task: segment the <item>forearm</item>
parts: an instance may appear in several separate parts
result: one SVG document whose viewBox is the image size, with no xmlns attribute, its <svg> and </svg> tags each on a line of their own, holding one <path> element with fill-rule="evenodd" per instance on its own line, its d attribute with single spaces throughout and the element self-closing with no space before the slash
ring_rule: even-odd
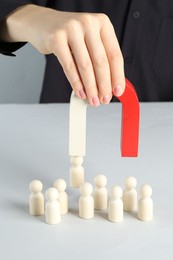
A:
<svg viewBox="0 0 173 260">
<path fill-rule="evenodd" d="M 29 29 L 32 25 L 32 22 L 34 18 L 44 11 L 46 8 L 30 4 L 19 7 L 12 12 L 1 22 L 0 27 L 0 41 L 11 42 L 25 42 L 29 41 Z"/>
</svg>

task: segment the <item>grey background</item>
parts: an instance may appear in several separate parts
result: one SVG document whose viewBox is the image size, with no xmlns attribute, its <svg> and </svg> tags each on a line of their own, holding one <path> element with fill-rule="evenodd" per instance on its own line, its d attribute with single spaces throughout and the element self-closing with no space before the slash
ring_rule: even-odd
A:
<svg viewBox="0 0 173 260">
<path fill-rule="evenodd" d="M 12 57 L 6 56 L 0 54 L 0 103 L 38 103 L 41 90 L 44 72 L 45 62 L 45 57 L 41 54 L 29 44 L 27 44 L 16 52 L 15 51 L 16 57 Z"/>
<path fill-rule="evenodd" d="M 121 158 L 120 153 L 121 104 L 113 104 L 96 108 L 88 107 L 87 118 L 87 148 L 84 162 L 85 174 L 85 180 L 92 183 L 96 174 L 105 174 L 108 179 L 108 189 L 115 184 L 123 187 L 125 177 L 130 175 L 135 176 L 138 182 L 137 189 L 138 193 L 141 185 L 147 183 L 153 187 L 154 217 L 153 221 L 146 223 L 138 220 L 135 213 L 125 213 L 123 223 L 112 223 L 107 220 L 107 211 L 96 211 L 93 220 L 84 220 L 78 217 L 78 207 L 79 191 L 69 187 L 68 128 L 69 104 L 27 105 L 0 105 L 0 117 L 1 121 L 0 128 L 0 237 L 0 260 L 18 260 L 22 259 L 29 260 L 46 259 L 83 260 L 113 260 L 117 259 L 124 260 L 162 260 L 173 259 L 173 131 L 173 103 L 167 103 L 141 103 L 141 110 L 139 158 Z M 62 218 L 62 223 L 55 225 L 46 225 L 44 216 L 36 217 L 30 216 L 28 212 L 29 184 L 34 178 L 42 181 L 44 186 L 43 192 L 52 185 L 56 178 L 63 178 L 67 181 L 69 198 L 69 213 Z"/>
</svg>

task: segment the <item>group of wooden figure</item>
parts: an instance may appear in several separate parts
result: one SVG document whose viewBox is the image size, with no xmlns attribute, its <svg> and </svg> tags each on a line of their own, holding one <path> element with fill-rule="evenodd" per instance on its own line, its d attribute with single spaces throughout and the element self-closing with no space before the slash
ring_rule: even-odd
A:
<svg viewBox="0 0 173 260">
<path fill-rule="evenodd" d="M 124 190 L 119 186 L 113 186 L 111 189 L 109 195 L 106 187 L 107 183 L 107 178 L 103 175 L 97 175 L 94 180 L 95 182 L 95 186 L 94 191 L 91 184 L 85 181 L 79 188 L 80 192 L 79 203 L 79 217 L 86 219 L 90 219 L 94 217 L 94 210 L 104 210 L 108 209 L 108 220 L 115 222 L 119 222 L 123 221 L 123 211 L 132 212 L 138 211 L 138 218 L 143 221 L 151 221 L 153 218 L 153 202 L 151 198 L 152 193 L 152 189 L 150 185 L 142 185 L 140 189 L 139 200 L 137 198 L 137 193 L 136 188 L 137 182 L 134 177 L 129 177 L 125 179 L 125 186 Z M 45 219 L 46 223 L 51 224 L 56 224 L 61 222 L 61 215 L 64 215 L 68 213 L 68 195 L 66 192 L 66 183 L 64 179 L 59 179 L 54 182 L 53 187 L 46 190 L 45 196 L 47 200 L 46 204 L 44 206 L 44 196 L 42 192 L 43 186 L 39 180 L 35 180 L 30 183 L 29 188 L 30 192 L 29 203 L 29 210 L 30 214 L 36 216 L 45 214 Z"/>
</svg>

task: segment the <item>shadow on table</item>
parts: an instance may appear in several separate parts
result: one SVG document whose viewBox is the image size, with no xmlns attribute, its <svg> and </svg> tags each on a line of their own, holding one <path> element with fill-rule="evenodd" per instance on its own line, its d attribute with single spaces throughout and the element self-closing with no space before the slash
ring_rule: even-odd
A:
<svg viewBox="0 0 173 260">
<path fill-rule="evenodd" d="M 23 217 L 28 220 L 29 218 L 29 220 L 33 219 L 38 221 L 41 222 L 45 222 L 45 218 L 44 214 L 43 216 L 34 216 L 30 215 L 29 211 L 29 207 L 28 204 L 27 204 L 23 202 L 17 202 L 16 204 L 16 201 L 14 202 L 11 201 L 9 204 L 9 207 L 15 210 L 16 213 L 20 214 L 20 218 L 22 221 Z"/>
</svg>

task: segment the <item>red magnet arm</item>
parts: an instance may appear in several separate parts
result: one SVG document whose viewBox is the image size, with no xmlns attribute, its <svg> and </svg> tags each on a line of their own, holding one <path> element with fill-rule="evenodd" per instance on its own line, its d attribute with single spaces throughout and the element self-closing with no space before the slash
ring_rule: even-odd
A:
<svg viewBox="0 0 173 260">
<path fill-rule="evenodd" d="M 134 88 L 132 84 L 126 78 L 126 87 L 124 93 L 119 97 L 117 97 L 122 104 L 122 116 L 121 137 L 121 153 L 122 157 L 137 157 L 138 155 L 138 150 L 139 130 L 139 118 L 140 110 L 138 98 Z"/>
</svg>

